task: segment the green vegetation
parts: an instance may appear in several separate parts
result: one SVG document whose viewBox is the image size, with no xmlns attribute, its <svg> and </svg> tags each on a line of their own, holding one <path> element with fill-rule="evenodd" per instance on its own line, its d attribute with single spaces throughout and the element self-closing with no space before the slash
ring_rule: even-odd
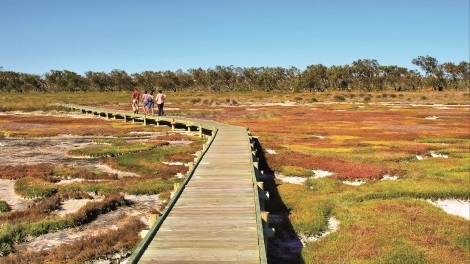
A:
<svg viewBox="0 0 470 264">
<path fill-rule="evenodd" d="M 1 200 L 0 201 L 0 213 L 9 212 L 11 209 L 5 201 Z"/>
<path fill-rule="evenodd" d="M 186 72 L 179 70 L 175 72 L 168 71 L 162 72 L 147 71 L 130 75 L 121 70 L 114 70 L 109 73 L 87 71 L 85 76 L 66 70 L 52 70 L 43 76 L 6 71 L 0 71 L 0 92 L 10 92 L 29 93 L 48 92 L 52 93 L 65 92 L 91 92 L 130 91 L 136 87 L 142 90 L 155 90 L 162 87 L 165 91 L 192 92 L 224 92 L 238 91 L 244 93 L 251 91 L 293 91 L 297 92 L 306 91 L 312 92 L 337 91 L 343 92 L 360 91 L 376 91 L 382 93 L 377 98 L 387 98 L 388 94 L 383 91 L 415 91 L 424 87 L 429 87 L 434 90 L 468 90 L 470 65 L 466 60 L 456 64 L 449 62 L 441 64 L 434 58 L 429 56 L 420 56 L 412 60 L 413 64 L 420 67 L 427 75 L 423 76 L 417 71 L 395 66 L 379 65 L 378 61 L 371 59 L 357 60 L 348 65 L 326 67 L 322 64 L 310 65 L 303 71 L 294 67 L 287 68 L 277 67 L 252 67 L 244 68 L 229 66 L 217 66 L 213 69 L 190 69 Z M 195 103 L 213 104 L 211 100 L 199 98 L 192 98 L 190 102 Z M 225 99 L 225 103 L 237 105 L 238 100 Z M 121 101 L 106 99 L 106 104 L 116 104 Z M 296 96 L 293 101 L 303 101 L 302 97 Z M 422 100 L 428 99 L 423 95 Z"/>
</svg>

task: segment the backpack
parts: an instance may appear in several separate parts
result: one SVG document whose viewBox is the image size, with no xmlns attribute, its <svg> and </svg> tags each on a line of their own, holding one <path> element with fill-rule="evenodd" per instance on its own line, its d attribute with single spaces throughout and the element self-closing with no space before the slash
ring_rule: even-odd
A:
<svg viewBox="0 0 470 264">
<path fill-rule="evenodd" d="M 154 98 L 152 94 L 151 96 L 150 93 L 147 98 L 148 103 L 149 102 L 153 102 Z"/>
</svg>

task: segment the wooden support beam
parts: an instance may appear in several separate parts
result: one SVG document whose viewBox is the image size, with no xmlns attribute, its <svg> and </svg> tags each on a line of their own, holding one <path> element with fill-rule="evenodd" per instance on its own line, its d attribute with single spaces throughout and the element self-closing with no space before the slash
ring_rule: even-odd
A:
<svg viewBox="0 0 470 264">
<path fill-rule="evenodd" d="M 269 212 L 267 211 L 263 211 L 261 212 L 262 224 L 263 228 L 267 228 L 269 224 Z"/>
<path fill-rule="evenodd" d="M 202 126 L 200 123 L 198 126 L 198 131 L 199 137 L 202 137 Z"/>
</svg>

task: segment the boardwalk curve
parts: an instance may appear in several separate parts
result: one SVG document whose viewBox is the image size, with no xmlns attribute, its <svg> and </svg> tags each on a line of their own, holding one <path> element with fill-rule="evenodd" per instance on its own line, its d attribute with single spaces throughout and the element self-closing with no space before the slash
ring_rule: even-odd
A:
<svg viewBox="0 0 470 264">
<path fill-rule="evenodd" d="M 267 229 L 268 213 L 263 211 L 263 201 L 268 197 L 262 189 L 262 183 L 258 182 L 258 166 L 251 136 L 246 128 L 223 124 L 212 121 L 165 116 L 150 116 L 136 115 L 131 112 L 115 111 L 109 109 L 69 105 L 63 105 L 85 113 L 91 113 L 109 118 L 119 118 L 125 121 L 141 122 L 145 125 L 151 122 L 157 124 L 166 123 L 174 128 L 179 124 L 190 130 L 194 128 L 199 131 L 199 136 L 208 136 L 208 142 L 190 167 L 188 174 L 183 182 L 176 186 L 168 205 L 152 226 L 138 247 L 131 256 L 127 263 L 267 263 L 265 233 L 273 230 Z"/>
</svg>

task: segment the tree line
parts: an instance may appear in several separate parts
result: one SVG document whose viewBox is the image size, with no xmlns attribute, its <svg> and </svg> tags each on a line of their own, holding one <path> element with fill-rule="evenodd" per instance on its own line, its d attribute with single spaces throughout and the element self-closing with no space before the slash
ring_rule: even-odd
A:
<svg viewBox="0 0 470 264">
<path fill-rule="evenodd" d="M 52 70 L 42 76 L 38 75 L 6 71 L 0 66 L 0 92 L 4 93 L 13 92 L 79 92 L 98 91 L 103 92 L 128 91 L 133 89 L 150 90 L 162 89 L 166 91 L 289 91 L 360 91 L 415 91 L 425 89 L 430 89 L 439 91 L 448 90 L 469 90 L 470 66 L 469 62 L 463 61 L 458 64 L 448 62 L 440 64 L 435 58 L 428 56 L 420 56 L 412 60 L 413 64 L 421 68 L 423 75 L 418 71 L 396 66 L 384 66 L 379 64 L 377 60 L 369 59 L 358 60 L 346 65 L 327 67 L 321 64 L 311 65 L 302 71 L 295 67 L 286 68 L 278 67 L 251 67 L 217 66 L 213 68 L 205 69 L 199 68 L 195 69 L 171 71 L 146 71 L 129 75 L 125 71 L 115 69 L 108 73 L 87 71 L 84 76 L 67 70 Z"/>
</svg>

